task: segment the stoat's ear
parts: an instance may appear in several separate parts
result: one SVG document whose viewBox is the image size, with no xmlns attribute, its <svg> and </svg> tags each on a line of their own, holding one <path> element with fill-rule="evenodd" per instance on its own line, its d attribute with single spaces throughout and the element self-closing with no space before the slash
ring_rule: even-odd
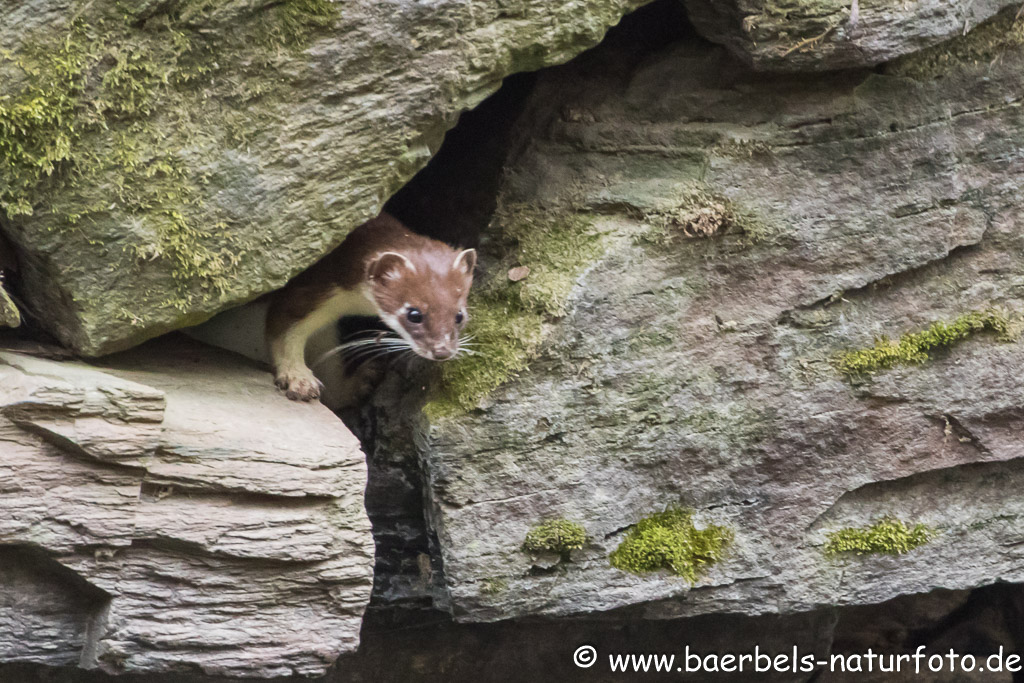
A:
<svg viewBox="0 0 1024 683">
<path fill-rule="evenodd" d="M 413 275 L 416 271 L 415 266 L 407 257 L 395 252 L 382 252 L 368 263 L 366 275 L 369 280 L 383 281 L 397 279 L 405 272 Z"/>
<path fill-rule="evenodd" d="M 476 262 L 477 255 L 475 249 L 467 249 L 460 252 L 457 256 L 453 264 L 452 269 L 456 271 L 461 271 L 467 275 L 472 275 Z"/>
</svg>

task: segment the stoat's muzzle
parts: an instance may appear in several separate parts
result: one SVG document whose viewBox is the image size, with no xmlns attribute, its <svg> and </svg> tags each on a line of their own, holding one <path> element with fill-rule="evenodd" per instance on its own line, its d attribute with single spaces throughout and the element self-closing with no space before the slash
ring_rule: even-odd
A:
<svg viewBox="0 0 1024 683">
<path fill-rule="evenodd" d="M 375 304 L 382 320 L 405 340 L 414 353 L 429 360 L 440 361 L 453 359 L 460 350 L 460 331 L 468 319 L 466 308 L 468 293 L 471 286 L 475 261 L 475 251 L 470 249 L 458 252 L 442 244 L 438 249 L 414 251 L 409 253 L 385 252 L 369 263 L 367 274 Z"/>
</svg>

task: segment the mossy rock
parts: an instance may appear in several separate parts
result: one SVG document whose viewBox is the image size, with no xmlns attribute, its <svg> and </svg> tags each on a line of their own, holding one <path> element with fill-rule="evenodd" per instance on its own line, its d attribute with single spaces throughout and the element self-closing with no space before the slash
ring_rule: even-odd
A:
<svg viewBox="0 0 1024 683">
<path fill-rule="evenodd" d="M 0 327 L 16 327 L 20 326 L 21 320 L 20 314 L 15 304 L 0 283 Z"/>
<path fill-rule="evenodd" d="M 54 336 L 86 356 L 117 351 L 161 333 L 192 324 L 279 287 L 339 243 L 352 228 L 378 213 L 385 199 L 425 164 L 461 110 L 495 88 L 513 70 L 561 61 L 590 46 L 638 0 L 591 2 L 583 13 L 575 3 L 533 3 L 522 22 L 497 22 L 499 12 L 445 3 L 414 13 L 379 13 L 371 6 L 312 0 L 255 3 L 248 0 L 127 3 L 33 0 L 33 12 L 47 21 L 19 19 L 0 32 L 0 122 L 0 214 L 21 261 L 26 303 Z M 432 26 L 466 26 L 458 37 Z"/>
</svg>

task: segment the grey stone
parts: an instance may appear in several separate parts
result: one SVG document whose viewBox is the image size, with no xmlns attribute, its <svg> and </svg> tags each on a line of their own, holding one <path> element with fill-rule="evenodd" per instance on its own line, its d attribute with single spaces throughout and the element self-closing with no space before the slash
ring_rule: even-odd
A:
<svg viewBox="0 0 1024 683">
<path fill-rule="evenodd" d="M 924 0 L 911 3 L 887 3 L 859 2 L 856 21 L 851 21 L 854 2 L 834 0 L 815 2 L 778 2 L 774 0 L 686 0 L 687 14 L 704 37 L 723 45 L 759 70 L 790 71 L 818 71 L 871 66 L 892 60 L 965 34 L 1003 9 L 1017 4 L 1004 0 L 971 1 Z"/>
<path fill-rule="evenodd" d="M 0 282 L 0 327 L 18 327 L 21 322 L 20 314 L 16 306 L 10 296 L 3 287 L 2 282 Z"/>
<path fill-rule="evenodd" d="M 1024 255 L 1018 211 L 1023 168 L 1018 86 L 1024 55 L 1010 36 L 993 63 L 950 59 L 939 72 L 903 62 L 884 71 L 764 78 L 718 48 L 696 41 L 677 43 L 648 58 L 627 74 L 602 77 L 598 57 L 544 73 L 519 125 L 527 144 L 507 165 L 501 203 L 588 215 L 603 248 L 576 280 L 563 317 L 547 321 L 545 340 L 527 369 L 465 413 L 435 419 L 421 445 L 432 525 L 438 536 L 453 615 L 465 623 L 538 615 L 581 615 L 630 608 L 654 619 L 713 613 L 788 614 L 822 607 L 871 604 L 940 587 L 957 590 L 1022 579 L 1021 481 L 1024 347 L 983 332 L 919 365 L 900 366 L 851 383 L 832 366 L 834 355 L 977 310 L 1001 309 L 1020 327 Z M 663 572 L 637 576 L 612 567 L 607 559 L 633 524 L 671 504 L 695 508 L 697 524 L 724 524 L 736 532 L 731 552 L 694 585 Z M 825 556 L 827 532 L 869 525 L 887 515 L 932 526 L 938 537 L 905 555 Z M 555 568 L 537 567 L 520 547 L 528 529 L 549 517 L 582 523 L 589 543 Z M 701 204 L 730 211 L 730 222 L 712 237 L 688 238 L 673 219 Z"/>
<path fill-rule="evenodd" d="M 288 402 L 271 389 L 266 372 L 234 356 L 174 337 L 111 358 L 101 368 L 0 351 L 0 440 L 3 444 L 0 496 L 0 571 L 6 576 L 0 598 L 0 656 L 3 660 L 76 665 L 114 673 L 180 671 L 237 676 L 314 675 L 323 673 L 340 653 L 354 651 L 372 582 L 373 544 L 363 505 L 366 466 L 357 441 L 325 407 Z"/>
<path fill-rule="evenodd" d="M 8 243 L 0 235 L 0 327 L 17 327 L 21 324 L 20 312 L 4 286 L 4 273 L 16 270 L 16 261 Z"/>
<path fill-rule="evenodd" d="M 24 187 L 12 177 L 0 199 L 8 204 L 5 231 L 19 252 L 26 303 L 50 332 L 82 354 L 93 356 L 120 350 L 167 331 L 198 323 L 221 311 L 277 288 L 339 243 L 350 229 L 378 213 L 386 198 L 426 163 L 460 113 L 494 91 L 506 75 L 564 61 L 600 40 L 606 29 L 643 0 L 563 1 L 344 2 L 289 0 L 285 2 L 149 3 L 129 11 L 113 1 L 71 3 L 43 0 L 18 8 L 0 31 L 0 43 L 12 56 L 0 62 L 0 94 L 12 103 L 33 102 L 64 115 L 59 124 L 36 125 L 10 142 L 29 151 L 25 160 L 12 159 L 10 173 L 41 176 Z M 36 171 L 56 156 L 51 175 Z"/>
</svg>

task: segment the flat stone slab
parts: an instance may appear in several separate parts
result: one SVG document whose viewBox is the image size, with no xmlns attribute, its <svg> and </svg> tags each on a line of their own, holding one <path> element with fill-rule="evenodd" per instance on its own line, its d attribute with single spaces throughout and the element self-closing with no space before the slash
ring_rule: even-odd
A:
<svg viewBox="0 0 1024 683">
<path fill-rule="evenodd" d="M 180 671 L 251 677 L 322 674 L 340 653 L 355 651 L 372 581 L 374 546 L 363 505 L 366 471 L 358 441 L 326 407 L 289 402 L 275 391 L 268 373 L 242 358 L 178 337 L 158 340 L 107 360 L 102 367 L 0 351 L 0 571 L 12 580 L 0 582 L 0 659 L 99 668 L 112 673 Z"/>
</svg>

